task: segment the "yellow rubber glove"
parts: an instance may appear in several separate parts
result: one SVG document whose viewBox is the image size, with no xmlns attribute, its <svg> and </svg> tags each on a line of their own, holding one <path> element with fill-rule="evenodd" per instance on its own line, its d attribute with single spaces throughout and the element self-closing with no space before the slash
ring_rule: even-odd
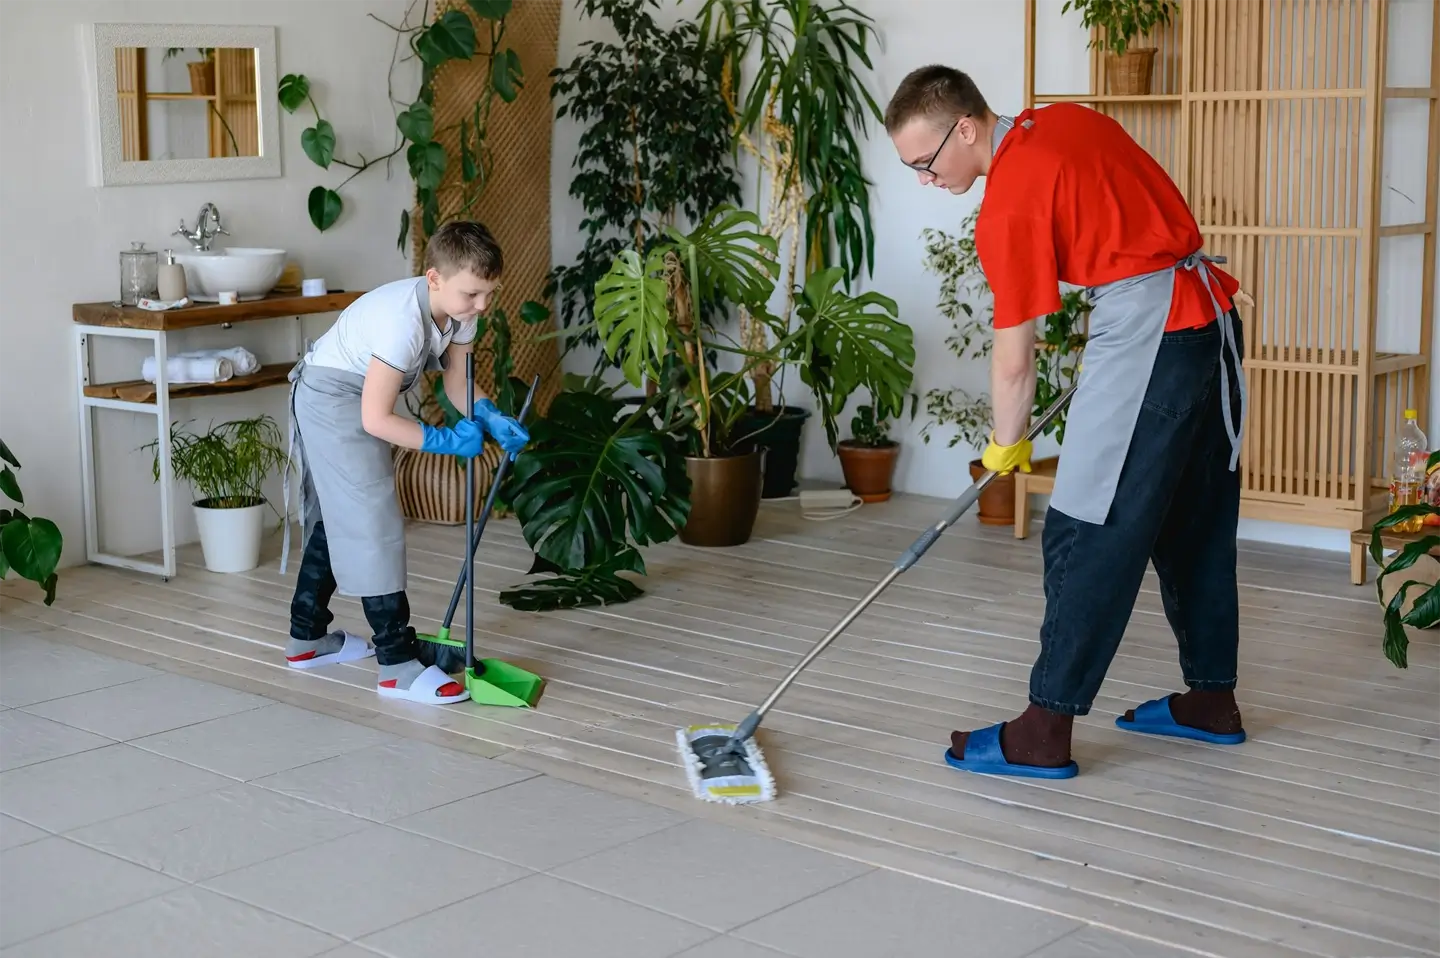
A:
<svg viewBox="0 0 1440 958">
<path fill-rule="evenodd" d="M 1017 469 L 1027 474 L 1031 472 L 1031 463 L 1032 443 L 1024 438 L 1011 446 L 1001 446 L 995 443 L 993 431 L 989 443 L 982 457 L 982 463 L 985 468 L 1003 476 Z"/>
</svg>

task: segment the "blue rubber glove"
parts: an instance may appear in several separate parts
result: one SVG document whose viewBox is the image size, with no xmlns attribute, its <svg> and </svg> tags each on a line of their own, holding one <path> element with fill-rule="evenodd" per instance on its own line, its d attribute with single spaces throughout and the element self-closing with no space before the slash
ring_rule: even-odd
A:
<svg viewBox="0 0 1440 958">
<path fill-rule="evenodd" d="M 464 458 L 472 458 L 480 455 L 483 449 L 484 439 L 484 430 L 478 422 L 469 419 L 459 421 L 454 428 L 437 427 L 422 422 L 424 436 L 421 451 L 425 452 L 460 456 Z"/>
<path fill-rule="evenodd" d="M 474 408 L 474 415 L 507 454 L 513 459 L 525 448 L 530 438 L 528 431 L 515 419 L 502 414 L 489 398 L 477 401 Z"/>
</svg>

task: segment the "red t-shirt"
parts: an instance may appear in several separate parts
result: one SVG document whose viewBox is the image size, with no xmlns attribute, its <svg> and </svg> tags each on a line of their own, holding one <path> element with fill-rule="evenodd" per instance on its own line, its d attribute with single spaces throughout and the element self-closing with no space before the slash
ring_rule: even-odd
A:
<svg viewBox="0 0 1440 958">
<path fill-rule="evenodd" d="M 1202 236 L 1182 194 L 1163 169 L 1113 118 L 1078 104 L 1057 104 L 1021 113 L 993 156 L 975 232 L 977 253 L 994 298 L 993 323 L 996 328 L 1010 327 L 1057 311 L 1061 305 L 1058 282 L 1089 288 L 1169 267 L 1202 247 Z M 1179 269 L 1165 331 L 1202 327 L 1213 321 L 1215 309 L 1198 272 Z M 1214 291 L 1222 309 L 1228 310 L 1240 284 L 1214 264 L 1207 264 L 1221 287 Z"/>
</svg>

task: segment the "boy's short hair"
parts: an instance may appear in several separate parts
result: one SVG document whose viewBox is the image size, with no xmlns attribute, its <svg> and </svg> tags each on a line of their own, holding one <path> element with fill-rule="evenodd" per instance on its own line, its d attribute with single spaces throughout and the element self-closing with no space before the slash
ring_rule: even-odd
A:
<svg viewBox="0 0 1440 958">
<path fill-rule="evenodd" d="M 499 245 L 486 227 L 477 221 L 453 221 L 443 225 L 426 243 L 425 266 L 427 271 L 433 268 L 446 277 L 462 271 L 468 271 L 485 280 L 497 278 L 503 272 L 503 256 Z"/>
<path fill-rule="evenodd" d="M 968 115 L 981 120 L 989 114 L 989 107 L 973 80 L 966 74 L 953 68 L 941 65 L 928 65 L 912 71 L 901 82 L 887 105 L 883 121 L 888 134 L 893 135 L 915 118 L 919 117 L 934 120 L 937 125 L 948 124 L 959 117 Z"/>
</svg>

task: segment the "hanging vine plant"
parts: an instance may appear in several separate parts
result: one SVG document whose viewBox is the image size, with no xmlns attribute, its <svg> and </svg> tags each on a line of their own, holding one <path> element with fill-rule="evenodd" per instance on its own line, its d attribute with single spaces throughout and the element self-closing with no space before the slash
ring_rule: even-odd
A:
<svg viewBox="0 0 1440 958">
<path fill-rule="evenodd" d="M 467 0 L 468 10 L 454 7 L 430 21 L 430 3 L 422 0 L 412 5 L 399 25 L 384 24 L 397 33 L 397 48 L 402 41 L 421 63 L 421 82 L 415 99 L 396 114 L 396 146 L 380 157 L 347 160 L 337 155 L 337 136 L 332 124 L 323 117 L 312 95 L 311 82 L 304 74 L 286 74 L 277 87 L 281 107 L 292 114 L 308 102 L 316 122 L 302 132 L 301 147 L 314 164 L 328 170 L 334 165 L 352 171 L 336 188 L 314 186 L 307 199 L 311 222 L 322 232 L 333 227 L 345 210 L 341 190 L 356 177 L 378 164 L 387 164 L 403 152 L 412 179 L 424 237 L 428 239 L 443 223 L 440 200 L 446 171 L 459 164 L 462 200 L 452 218 L 462 217 L 473 206 L 488 181 L 493 164 L 488 138 L 490 113 L 496 97 L 507 104 L 517 98 L 525 80 L 517 52 L 504 45 L 505 22 L 514 0 Z M 464 119 L 437 129 L 434 116 L 434 79 L 439 69 L 451 61 L 470 61 L 478 55 L 489 59 L 489 79 Z M 411 214 L 408 208 L 401 212 L 397 247 L 403 250 L 409 238 Z M 418 7 L 421 26 L 407 25 Z M 453 133 L 453 153 L 441 140 L 449 140 Z M 488 43 L 481 46 L 480 37 L 488 35 Z"/>
<path fill-rule="evenodd" d="M 731 122 L 719 87 L 724 51 L 705 44 L 696 23 L 686 21 L 664 30 L 653 19 L 660 0 L 577 0 L 576 7 L 588 17 L 603 17 L 619 35 L 616 43 L 586 41 L 569 65 L 555 69 L 552 96 L 558 101 L 557 119 L 569 116 L 584 127 L 573 166 L 577 170 L 568 190 L 584 207 L 584 248 L 573 263 L 553 269 L 546 293 L 555 297 L 562 325 L 587 324 L 593 315 L 596 283 L 607 274 L 616 256 L 625 249 L 648 251 L 670 228 L 696 223 L 718 205 L 740 202 L 740 185 L 732 149 Z M 598 341 L 588 328 L 573 340 L 593 345 Z M 702 314 L 713 319 L 718 301 L 702 302 Z"/>
</svg>

